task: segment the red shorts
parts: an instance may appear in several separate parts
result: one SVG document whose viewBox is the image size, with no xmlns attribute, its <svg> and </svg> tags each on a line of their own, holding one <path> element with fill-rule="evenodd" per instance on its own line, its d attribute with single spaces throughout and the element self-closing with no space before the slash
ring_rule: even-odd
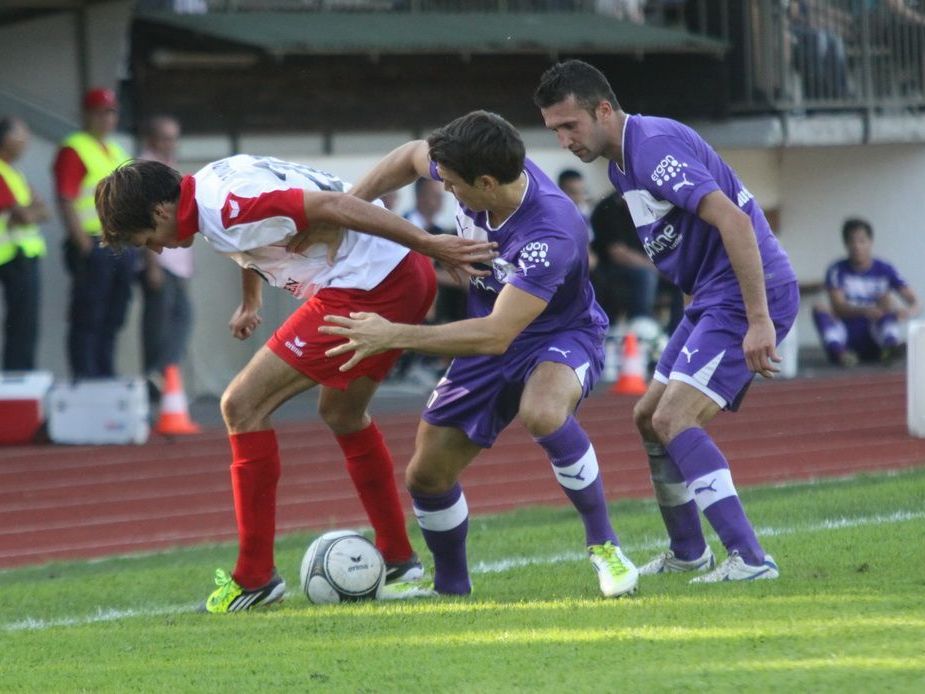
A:
<svg viewBox="0 0 925 694">
<path fill-rule="evenodd" d="M 365 375 L 379 382 L 384 379 L 400 355 L 402 350 L 392 350 L 366 358 L 344 374 L 337 369 L 353 355 L 349 353 L 335 357 L 324 356 L 327 350 L 345 341 L 342 336 L 322 334 L 317 329 L 324 323 L 324 315 L 338 315 L 347 316 L 352 312 L 374 312 L 393 322 L 418 324 L 423 321 L 434 299 L 436 291 L 436 280 L 432 262 L 429 258 L 411 251 L 380 284 L 371 290 L 340 288 L 327 288 L 320 291 L 304 303 L 280 326 L 266 343 L 268 348 L 294 368 L 319 384 L 343 390 L 353 381 Z"/>
</svg>

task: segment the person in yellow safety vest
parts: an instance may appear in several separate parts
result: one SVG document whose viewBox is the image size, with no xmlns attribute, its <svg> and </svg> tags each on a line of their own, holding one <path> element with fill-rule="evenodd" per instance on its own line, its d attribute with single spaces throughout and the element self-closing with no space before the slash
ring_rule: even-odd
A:
<svg viewBox="0 0 925 694">
<path fill-rule="evenodd" d="M 23 121 L 14 117 L 2 117 L 0 121 L 0 281 L 5 301 L 2 371 L 34 370 L 38 334 L 40 289 L 39 272 L 39 259 L 46 254 L 46 244 L 38 225 L 49 218 L 48 207 L 32 190 L 25 178 L 13 165 L 22 155 L 29 143 L 30 131 Z"/>
<path fill-rule="evenodd" d="M 94 196 L 97 183 L 129 159 L 127 153 L 110 137 L 118 125 L 118 101 L 110 89 L 95 88 L 87 92 L 83 100 L 84 129 L 70 135 L 62 142 L 53 167 L 59 209 L 66 232 L 64 247 L 65 262 L 72 277 L 67 345 L 70 369 L 74 378 L 114 377 L 114 355 L 117 335 L 124 323 L 130 298 L 136 258 L 133 251 L 116 253 L 100 244 L 101 223 L 95 209 Z"/>
</svg>

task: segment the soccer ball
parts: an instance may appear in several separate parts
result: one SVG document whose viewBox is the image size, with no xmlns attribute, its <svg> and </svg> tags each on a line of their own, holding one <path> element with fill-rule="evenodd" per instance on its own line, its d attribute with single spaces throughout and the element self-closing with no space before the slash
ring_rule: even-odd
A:
<svg viewBox="0 0 925 694">
<path fill-rule="evenodd" d="M 317 604 L 331 604 L 377 598 L 384 583 L 386 569 L 384 560 L 375 546 L 368 540 L 354 531 L 340 530 L 325 533 L 310 544 L 303 558 L 300 571 L 300 586 L 310 601 Z"/>
</svg>

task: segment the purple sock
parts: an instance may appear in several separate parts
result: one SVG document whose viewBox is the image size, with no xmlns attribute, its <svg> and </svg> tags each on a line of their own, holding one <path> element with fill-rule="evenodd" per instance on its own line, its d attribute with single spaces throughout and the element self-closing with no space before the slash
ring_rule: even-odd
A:
<svg viewBox="0 0 925 694">
<path fill-rule="evenodd" d="M 535 439 L 548 455 L 558 482 L 581 516 L 585 528 L 587 545 L 598 545 L 610 541 L 617 546 L 619 542 L 610 522 L 602 482 L 594 449 L 586 434 L 574 417 L 570 416 L 555 433 Z"/>
<path fill-rule="evenodd" d="M 709 436 L 702 428 L 694 427 L 679 433 L 666 447 L 669 454 L 681 471 L 698 507 L 704 514 L 720 538 L 728 552 L 737 551 L 748 565 L 760 565 L 764 560 L 765 555 L 737 495 L 726 459 Z"/>
<path fill-rule="evenodd" d="M 645 441 L 644 445 L 648 458 L 652 483 L 656 498 L 670 541 L 670 549 L 678 559 L 690 561 L 700 557 L 706 549 L 706 543 L 702 530 L 698 508 L 684 481 L 682 474 L 660 443 Z"/>
<path fill-rule="evenodd" d="M 466 551 L 466 539 L 468 528 L 468 510 L 465 497 L 458 482 L 447 492 L 437 495 L 425 495 L 412 492 L 413 508 L 426 543 L 433 555 L 435 564 L 434 584 L 437 592 L 445 594 L 467 595 L 472 591 L 468 575 Z"/>
</svg>

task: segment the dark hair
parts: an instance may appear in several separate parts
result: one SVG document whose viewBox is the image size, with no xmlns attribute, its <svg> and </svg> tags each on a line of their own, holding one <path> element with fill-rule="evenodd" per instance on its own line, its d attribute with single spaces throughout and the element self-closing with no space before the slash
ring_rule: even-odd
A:
<svg viewBox="0 0 925 694">
<path fill-rule="evenodd" d="M 594 116 L 595 110 L 601 101 L 608 101 L 615 110 L 621 109 L 619 103 L 607 79 L 598 69 L 587 63 L 579 60 L 569 60 L 554 65 L 544 72 L 534 95 L 534 102 L 538 108 L 547 108 L 565 100 L 572 94 L 578 104 Z"/>
<path fill-rule="evenodd" d="M 498 114 L 478 110 L 456 119 L 447 125 L 434 131 L 427 140 L 431 160 L 451 170 L 471 185 L 477 177 L 484 175 L 492 176 L 502 184 L 512 183 L 520 176 L 524 169 L 525 150 L 523 142 L 517 130 Z"/>
<path fill-rule="evenodd" d="M 862 218 L 847 218 L 842 225 L 842 235 L 843 243 L 847 244 L 852 233 L 856 229 L 863 229 L 870 240 L 873 239 L 874 233 L 871 224 L 866 220 Z"/>
<path fill-rule="evenodd" d="M 131 236 L 140 231 L 154 229 L 155 224 L 153 212 L 156 205 L 167 202 L 175 202 L 179 200 L 181 174 L 168 166 L 156 161 L 134 160 L 119 167 L 98 183 L 95 193 L 96 208 L 102 224 L 102 239 L 104 244 L 118 250 L 129 244 Z"/>
<path fill-rule="evenodd" d="M 12 129 L 14 125 L 16 119 L 9 116 L 5 116 L 0 119 L 0 146 L 2 146 L 3 142 L 7 135 Z"/>
<path fill-rule="evenodd" d="M 557 180 L 557 184 L 560 189 L 569 181 L 584 179 L 581 173 L 574 169 L 564 169 L 559 174 Z"/>
</svg>

